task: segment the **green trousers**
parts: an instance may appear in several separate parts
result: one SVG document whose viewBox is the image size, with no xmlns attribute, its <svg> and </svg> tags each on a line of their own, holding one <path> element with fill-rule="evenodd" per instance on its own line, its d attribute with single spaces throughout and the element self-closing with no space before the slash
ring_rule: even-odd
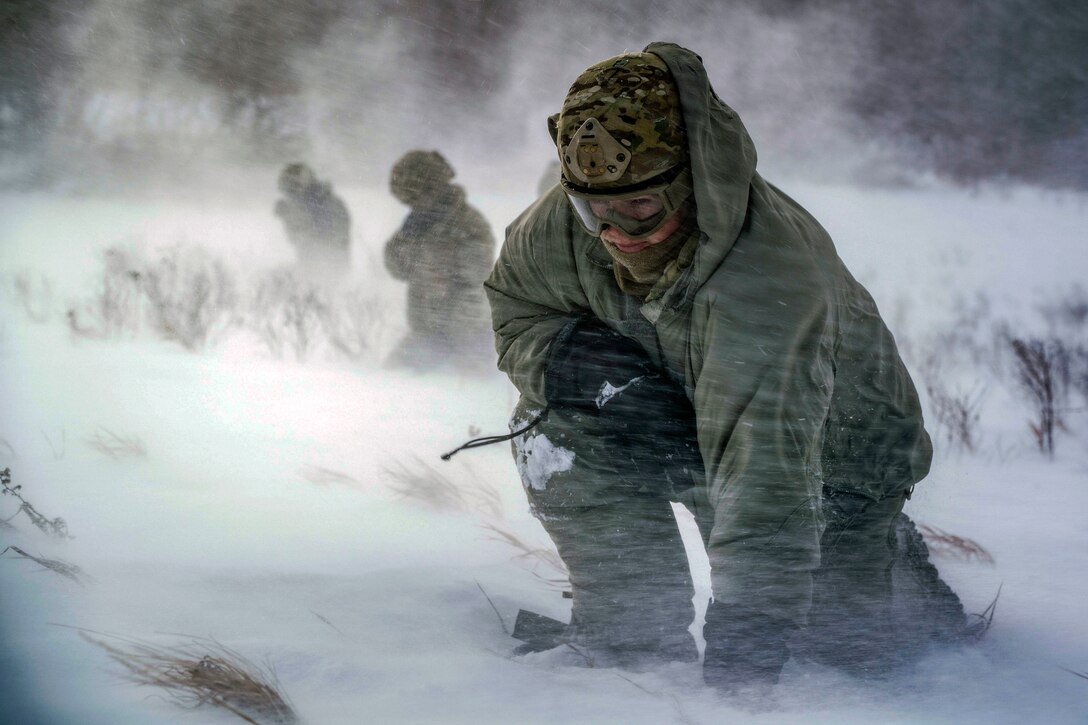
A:
<svg viewBox="0 0 1088 725">
<path fill-rule="evenodd" d="M 612 663 L 634 667 L 663 660 L 694 660 L 698 655 L 690 630 L 694 619 L 693 588 L 687 555 L 670 503 L 680 501 L 692 509 L 706 543 L 713 515 L 699 486 L 677 491 L 678 476 L 646 475 L 655 468 L 638 459 L 643 452 L 617 444 L 595 417 L 569 410 L 551 410 L 542 422 L 513 440 L 514 457 L 533 513 L 551 537 L 569 571 L 573 605 L 567 639 Z M 813 574 L 813 599 L 806 625 L 793 640 L 794 654 L 861 674 L 881 673 L 930 642 L 952 639 L 964 628 L 963 608 L 929 562 L 924 543 L 902 511 L 905 495 L 874 501 L 861 495 L 825 489 L 821 504 L 825 525 L 821 541 L 821 565 Z M 519 429 L 541 412 L 522 402 L 513 416 L 512 429 Z M 652 443 L 645 454 L 653 457 Z"/>
</svg>

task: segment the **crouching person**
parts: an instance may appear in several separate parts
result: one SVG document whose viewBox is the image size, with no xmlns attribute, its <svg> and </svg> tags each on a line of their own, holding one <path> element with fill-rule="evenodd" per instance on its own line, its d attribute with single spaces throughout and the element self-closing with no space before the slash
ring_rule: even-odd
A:
<svg viewBox="0 0 1088 725">
<path fill-rule="evenodd" d="M 593 65 L 577 78 L 549 125 L 561 165 L 561 183 L 513 222 L 487 284 L 500 365 L 522 394 L 512 422 L 516 462 L 531 505 L 569 569 L 574 607 L 565 640 L 583 645 L 598 659 L 628 667 L 698 657 L 689 629 L 694 617 L 692 580 L 670 502 L 681 502 L 695 514 L 711 563 L 713 596 L 705 621 L 704 678 L 722 691 L 775 682 L 791 653 L 866 674 L 880 672 L 934 643 L 965 637 L 966 621 L 958 599 L 935 574 L 916 531 L 900 511 L 914 485 L 927 474 L 932 453 L 914 386 L 869 293 L 846 270 L 826 232 L 804 209 L 757 174 L 754 145 L 736 113 L 715 95 L 699 56 L 674 44 L 653 43 L 644 52 L 624 54 Z"/>
</svg>

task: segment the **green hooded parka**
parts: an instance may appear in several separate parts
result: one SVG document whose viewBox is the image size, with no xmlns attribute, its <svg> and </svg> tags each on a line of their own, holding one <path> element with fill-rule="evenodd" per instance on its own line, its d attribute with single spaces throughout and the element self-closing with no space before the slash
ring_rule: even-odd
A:
<svg viewBox="0 0 1088 725">
<path fill-rule="evenodd" d="M 510 225 L 499 258 L 485 286 L 490 301 L 500 368 L 510 376 L 527 406 L 543 407 L 544 366 L 553 337 L 572 316 L 588 312 L 627 335 L 639 327 L 628 323 L 634 314 L 653 332 L 636 337 L 648 354 L 682 384 L 694 405 L 706 480 L 696 482 L 694 508 L 711 523 L 707 544 L 715 600 L 749 607 L 802 624 L 810 604 L 813 572 L 820 565 L 821 503 L 824 488 L 864 495 L 873 500 L 903 495 L 928 472 L 932 453 L 915 388 L 871 296 L 847 271 L 827 233 L 807 211 L 756 173 L 756 150 L 738 115 L 715 94 L 699 56 L 672 43 L 653 43 L 645 49 L 666 61 L 678 86 L 688 141 L 701 241 L 694 259 L 663 296 L 645 304 L 620 292 L 602 241 L 587 234 L 574 217 L 560 188 L 553 188 Z M 588 489 L 579 505 L 593 505 L 595 492 Z"/>
</svg>

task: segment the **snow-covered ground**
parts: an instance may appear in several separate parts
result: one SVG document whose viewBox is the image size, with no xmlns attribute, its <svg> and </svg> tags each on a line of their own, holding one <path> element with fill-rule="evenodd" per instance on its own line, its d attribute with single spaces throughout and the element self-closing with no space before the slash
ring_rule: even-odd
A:
<svg viewBox="0 0 1088 725">
<path fill-rule="evenodd" d="M 382 368 L 377 358 L 348 361 L 320 353 L 303 362 L 276 358 L 250 340 L 230 337 L 196 354 L 144 332 L 101 341 L 72 336 L 62 313 L 70 300 L 87 298 L 101 279 L 101 251 L 117 242 L 204 245 L 239 275 L 290 261 L 290 251 L 271 212 L 272 185 L 247 200 L 175 199 L 164 201 L 10 194 L 0 197 L 0 461 L 39 513 L 65 519 L 73 539 L 53 541 L 19 513 L 0 532 L 0 545 L 77 565 L 90 577 L 82 586 L 9 551 L 0 559 L 0 629 L 5 723 L 20 697 L 37 701 L 55 723 L 229 723 L 239 719 L 210 707 L 189 713 L 118 677 L 119 668 L 73 627 L 167 645 L 207 637 L 273 669 L 305 723 L 546 723 L 877 722 L 1082 723 L 1088 720 L 1088 681 L 1066 670 L 1088 673 L 1088 518 L 1088 416 L 1070 411 L 1052 462 L 1033 450 L 1028 410 L 985 361 L 948 372 L 968 385 L 986 381 L 976 453 L 939 450 L 934 470 L 907 506 L 916 520 L 979 542 L 996 563 L 940 559 L 939 565 L 970 611 L 982 611 L 1002 587 L 993 628 L 980 646 L 936 655 L 886 681 L 860 682 L 828 669 L 791 664 L 769 700 L 757 706 L 725 701 L 703 686 L 698 664 L 679 664 L 644 674 L 583 666 L 568 651 L 514 658 L 508 630 L 519 607 L 563 618 L 566 605 L 543 562 L 522 557 L 494 529 L 519 537 L 531 548 L 549 543 L 529 514 L 509 450 L 503 445 L 463 453 L 447 464 L 437 456 L 475 434 L 503 431 L 516 394 L 501 375 L 416 374 Z M 905 348 L 919 350 L 981 292 L 991 308 L 965 322 L 982 338 L 995 318 L 1045 329 L 1034 310 L 1087 278 L 1088 199 L 1029 190 L 966 192 L 938 186 L 893 190 L 783 184 L 827 226 L 856 276 L 871 289 Z M 381 242 L 396 228 L 403 210 L 380 189 L 345 189 L 356 222 L 355 279 L 391 301 L 389 325 L 397 331 L 404 289 L 387 278 L 379 263 Z M 438 510 L 396 492 L 406 474 L 443 476 L 466 495 L 461 505 Z M 502 228 L 528 200 L 532 182 L 519 189 L 469 191 L 501 237 Z M 34 315 L 23 309 L 14 279 L 30 280 Z M 698 598 L 707 597 L 706 562 L 695 561 Z M 0 498 L 0 518 L 17 513 L 16 500 Z"/>
</svg>

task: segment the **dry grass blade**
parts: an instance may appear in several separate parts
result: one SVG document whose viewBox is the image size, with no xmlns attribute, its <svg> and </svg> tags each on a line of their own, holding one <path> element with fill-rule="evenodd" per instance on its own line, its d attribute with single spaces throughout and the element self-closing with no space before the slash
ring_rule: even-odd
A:
<svg viewBox="0 0 1088 725">
<path fill-rule="evenodd" d="M 301 477 L 307 481 L 321 487 L 328 486 L 334 484 L 350 487 L 357 487 L 361 484 L 357 479 L 346 473 L 332 469 L 316 466 L 309 465 L 301 467 L 298 472 Z"/>
<path fill-rule="evenodd" d="M 1088 673 L 1084 672 L 1080 672 L 1063 667 L 1061 669 L 1075 676 L 1083 679 L 1088 680 Z"/>
<path fill-rule="evenodd" d="M 954 535 L 935 527 L 920 523 L 916 525 L 925 540 L 930 552 L 935 556 L 957 558 L 967 561 L 977 561 L 991 565 L 995 563 L 991 554 L 983 547 L 972 539 Z"/>
<path fill-rule="evenodd" d="M 458 511 L 481 514 L 495 518 L 502 517 L 502 502 L 498 494 L 492 487 L 478 483 L 466 486 L 460 486 L 434 468 L 418 458 L 413 457 L 414 469 L 400 463 L 394 468 L 383 467 L 384 474 L 394 482 L 390 487 L 400 498 L 416 501 L 439 511 Z"/>
<path fill-rule="evenodd" d="M 0 557 L 10 550 L 22 557 L 33 561 L 48 570 L 52 571 L 73 581 L 82 586 L 91 579 L 79 566 L 59 560 L 34 556 L 15 546 L 9 546 L 0 552 Z"/>
<path fill-rule="evenodd" d="M 86 439 L 87 445 L 93 449 L 116 460 L 123 457 L 146 458 L 146 449 L 143 442 L 136 436 L 127 436 L 119 434 L 105 428 L 100 429 Z"/>
<path fill-rule="evenodd" d="M 653 697 L 664 699 L 666 696 L 670 699 L 679 721 L 688 725 L 695 725 L 695 721 L 684 710 L 680 700 L 674 693 L 663 693 L 658 691 L 652 690 L 637 682 L 633 679 L 620 673 L 616 672 L 617 676 L 631 684 L 641 691 Z"/>
<path fill-rule="evenodd" d="M 503 631 L 506 635 L 510 636 L 511 633 L 498 609 L 491 598 L 477 580 L 476 584 L 499 620 Z"/>
<path fill-rule="evenodd" d="M 126 678 L 137 684 L 164 689 L 175 704 L 191 709 L 206 706 L 220 707 L 251 723 L 275 725 L 290 725 L 299 721 L 289 702 L 280 694 L 278 682 L 270 668 L 262 668 L 230 649 L 212 640 L 194 639 L 186 644 L 169 647 L 134 639 L 78 630 L 82 638 L 105 651 L 112 660 L 124 668 Z"/>
<path fill-rule="evenodd" d="M 16 301 L 23 309 L 29 319 L 36 323 L 44 323 L 48 321 L 51 315 L 53 299 L 52 287 L 48 279 L 43 274 L 34 279 L 27 273 L 20 273 L 13 278 L 12 288 Z"/>
<path fill-rule="evenodd" d="M 969 615 L 968 620 L 968 626 L 965 633 L 969 641 L 978 642 L 983 638 L 992 626 L 993 621 L 996 611 L 996 605 L 998 601 L 1003 587 L 1000 586 L 994 598 L 983 612 Z"/>
<path fill-rule="evenodd" d="M 532 546 L 511 531 L 492 523 L 486 523 L 481 526 L 493 533 L 492 540 L 498 541 L 507 545 L 519 552 L 514 559 L 532 562 L 530 570 L 535 576 L 549 586 L 555 588 L 565 588 L 569 586 L 568 571 L 558 553 L 554 548 Z M 541 566 L 551 570 L 554 575 L 548 576 L 541 574 L 538 570 Z"/>
<path fill-rule="evenodd" d="M 337 627 L 327 618 L 319 613 L 315 611 L 311 610 L 311 613 L 321 621 L 338 633 L 343 635 L 343 632 Z"/>
</svg>

